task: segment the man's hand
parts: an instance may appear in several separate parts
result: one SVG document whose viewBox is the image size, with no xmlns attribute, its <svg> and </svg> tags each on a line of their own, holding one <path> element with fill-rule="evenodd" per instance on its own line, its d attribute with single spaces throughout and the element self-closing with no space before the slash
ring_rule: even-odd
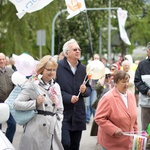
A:
<svg viewBox="0 0 150 150">
<path fill-rule="evenodd" d="M 150 89 L 147 93 L 148 96 L 150 96 Z"/>
<path fill-rule="evenodd" d="M 71 99 L 71 103 L 76 103 L 78 100 L 79 99 L 78 96 L 73 95 Z"/>
<path fill-rule="evenodd" d="M 82 94 L 85 93 L 86 89 L 86 86 L 84 82 L 80 87 L 80 91 Z"/>
</svg>

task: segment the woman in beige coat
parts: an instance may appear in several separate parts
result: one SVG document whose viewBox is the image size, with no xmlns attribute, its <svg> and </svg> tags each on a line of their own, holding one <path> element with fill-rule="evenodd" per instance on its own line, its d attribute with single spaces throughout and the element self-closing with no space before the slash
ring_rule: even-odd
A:
<svg viewBox="0 0 150 150">
<path fill-rule="evenodd" d="M 44 57 L 43 57 L 38 65 L 36 69 L 37 75 L 37 76 L 31 78 L 24 86 L 22 91 L 17 98 L 14 103 L 14 108 L 17 110 L 37 110 L 37 115 L 28 122 L 24 127 L 23 134 L 22 134 L 19 146 L 19 150 L 63 150 L 63 148 L 61 142 L 61 130 L 63 115 L 63 106 L 60 88 L 58 84 L 54 81 L 55 75 L 56 75 L 57 63 L 52 57 L 48 55 Z"/>
<path fill-rule="evenodd" d="M 129 75 L 124 71 L 117 71 L 114 77 L 114 79 L 115 87 L 104 95 L 99 102 L 98 105 L 95 116 L 95 121 L 98 125 L 99 126 L 98 131 L 98 143 L 102 146 L 102 150 L 131 150 L 132 148 L 132 141 L 133 137 L 124 135 L 124 132 L 131 133 L 136 133 L 137 131 L 137 113 L 135 97 L 134 96 L 131 92 L 127 91 L 129 82 Z"/>
</svg>

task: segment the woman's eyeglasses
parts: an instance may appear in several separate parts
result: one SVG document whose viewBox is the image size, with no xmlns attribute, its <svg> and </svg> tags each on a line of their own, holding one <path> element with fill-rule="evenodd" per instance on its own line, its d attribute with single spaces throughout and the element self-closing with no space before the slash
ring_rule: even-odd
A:
<svg viewBox="0 0 150 150">
<path fill-rule="evenodd" d="M 56 72 L 57 69 L 51 69 L 45 68 L 47 71 L 51 72 L 53 72 L 51 71 Z"/>
</svg>

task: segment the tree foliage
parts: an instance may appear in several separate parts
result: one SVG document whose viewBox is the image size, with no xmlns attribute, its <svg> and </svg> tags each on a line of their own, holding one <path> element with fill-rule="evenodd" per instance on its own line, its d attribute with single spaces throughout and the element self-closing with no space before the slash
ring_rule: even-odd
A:
<svg viewBox="0 0 150 150">
<path fill-rule="evenodd" d="M 36 45 L 36 34 L 37 30 L 45 30 L 46 32 L 46 46 L 42 46 L 43 54 L 44 55 L 49 54 L 50 52 L 51 31 L 51 24 L 53 17 L 58 10 L 57 9 L 58 2 L 56 1 L 47 6 L 43 9 L 29 14 L 28 12 L 23 18 L 19 19 L 16 15 L 17 12 L 15 7 L 12 3 L 8 2 L 7 4 L 1 4 L 1 10 L 0 31 L 0 35 L 1 33 L 0 40 L 0 51 L 5 53 L 5 54 L 9 56 L 13 53 L 20 55 L 22 53 L 28 53 L 34 57 L 39 59 L 39 46 Z"/>
<path fill-rule="evenodd" d="M 94 53 L 99 53 L 99 45 L 100 27 L 102 27 L 106 29 L 107 30 L 103 31 L 102 38 L 102 45 L 103 53 L 107 53 L 108 33 L 108 11 L 106 10 L 100 10 L 96 11 L 95 10 L 91 11 L 88 11 L 87 14 L 83 12 L 76 16 L 68 20 L 66 20 L 66 18 L 68 14 L 67 13 L 62 15 L 61 16 L 59 20 L 57 20 L 56 27 L 56 34 L 57 32 L 56 41 L 58 42 L 57 38 L 61 39 L 60 44 L 56 44 L 56 49 L 55 50 L 59 52 L 63 44 L 67 39 L 74 38 L 78 41 L 79 41 L 80 45 L 83 50 L 85 56 L 88 52 L 91 56 L 92 55 L 89 44 L 89 42 L 92 42 L 93 50 Z M 146 18 L 142 18 L 140 19 L 138 18 L 142 16 L 142 8 L 144 7 L 144 3 L 143 2 L 139 0 L 125 1 L 124 1 L 115 0 L 111 1 L 111 7 L 116 8 L 111 10 L 111 12 L 112 16 L 116 16 L 117 18 L 117 8 L 121 8 L 128 11 L 128 16 L 129 16 L 126 22 L 126 28 L 129 34 L 129 37 L 132 43 L 132 46 L 129 46 L 124 43 L 123 42 L 119 37 L 119 29 L 116 31 L 111 30 L 111 38 L 112 44 L 111 49 L 112 47 L 112 52 L 117 53 L 122 53 L 124 56 L 128 50 L 130 53 L 135 46 L 134 44 L 136 40 L 133 36 L 134 34 L 138 34 L 139 36 L 139 32 L 134 33 L 134 31 L 139 29 L 140 24 L 139 24 L 141 20 L 146 20 Z M 108 8 L 108 0 L 93 0 L 85 0 L 86 6 L 88 8 Z M 111 25 L 118 28 L 118 19 L 112 17 L 111 20 Z M 91 35 L 91 41 L 89 41 L 89 32 Z M 90 29 L 88 29 L 88 22 L 90 26 Z M 145 44 L 145 42 L 141 42 L 141 44 Z M 64 4 L 64 10 L 66 6 Z M 57 47 L 57 45 L 62 45 L 60 46 Z"/>
</svg>

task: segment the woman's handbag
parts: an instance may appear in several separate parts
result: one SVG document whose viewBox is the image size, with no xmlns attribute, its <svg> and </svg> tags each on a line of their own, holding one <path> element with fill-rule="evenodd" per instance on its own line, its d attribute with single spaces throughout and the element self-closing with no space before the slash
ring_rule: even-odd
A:
<svg viewBox="0 0 150 150">
<path fill-rule="evenodd" d="M 16 85 L 12 91 L 9 96 L 5 101 L 5 103 L 9 105 L 10 111 L 12 115 L 16 122 L 17 123 L 20 125 L 24 125 L 30 120 L 37 114 L 37 111 L 35 110 L 25 110 L 27 111 L 16 110 L 13 108 L 13 104 L 15 100 L 21 92 L 22 88 L 20 85 Z"/>
</svg>

